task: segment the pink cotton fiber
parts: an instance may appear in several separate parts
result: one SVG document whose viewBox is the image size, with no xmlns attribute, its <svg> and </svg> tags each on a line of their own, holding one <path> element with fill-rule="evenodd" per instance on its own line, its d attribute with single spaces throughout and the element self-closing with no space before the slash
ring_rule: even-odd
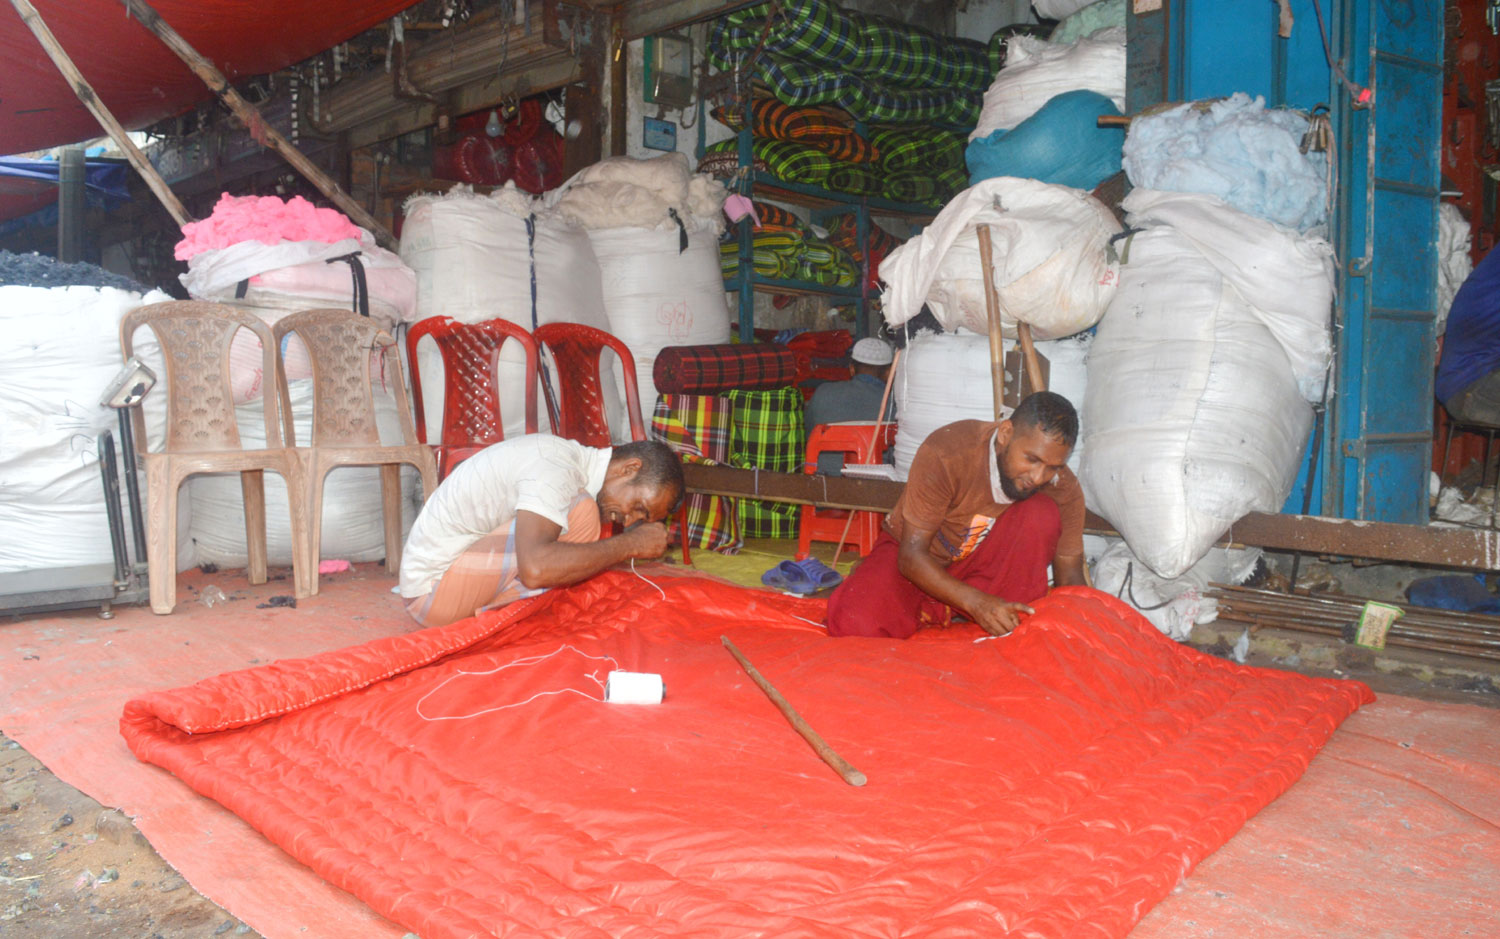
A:
<svg viewBox="0 0 1500 939">
<path fill-rule="evenodd" d="M 327 574 L 343 572 L 351 569 L 351 565 L 349 561 L 340 559 L 328 559 L 320 561 L 319 566 L 319 574 Z"/>
<path fill-rule="evenodd" d="M 317 207 L 298 195 L 286 201 L 274 196 L 251 196 L 237 197 L 224 193 L 208 219 L 189 223 L 182 227 L 184 238 L 175 247 L 174 255 L 177 260 L 185 261 L 205 251 L 223 248 L 240 242 L 255 241 L 274 246 L 282 241 L 313 241 L 329 243 L 360 236 L 359 229 L 343 214 L 333 209 Z"/>
</svg>

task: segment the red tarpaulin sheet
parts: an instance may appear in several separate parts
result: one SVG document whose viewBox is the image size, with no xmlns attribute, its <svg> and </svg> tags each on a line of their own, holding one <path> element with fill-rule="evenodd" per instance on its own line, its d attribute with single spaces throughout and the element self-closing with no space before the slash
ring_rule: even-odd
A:
<svg viewBox="0 0 1500 939">
<path fill-rule="evenodd" d="M 341 42 L 413 4 L 410 0 L 148 0 L 159 15 L 232 80 L 277 71 Z M 164 44 L 128 15 L 122 0 L 32 0 L 33 5 L 103 102 L 127 129 L 137 129 L 181 112 L 213 95 Z M 26 152 L 103 136 L 104 131 L 86 110 L 10 3 L 0 3 L 0 59 L 5 62 L 4 78 L 0 78 L 0 154 Z"/>
<path fill-rule="evenodd" d="M 470 621 L 227 675 L 129 703 L 121 727 L 130 748 L 231 809 L 322 875 L 428 939 L 469 935 L 622 936 L 703 935 L 1122 935 L 1196 865 L 1295 780 L 1343 718 L 1373 698 L 1366 686 L 1243 667 L 1175 645 L 1122 603 L 1084 587 L 1056 590 L 1010 638 L 977 642 L 974 628 L 924 632 L 912 641 L 829 639 L 819 625 L 824 603 L 736 588 L 702 578 L 660 578 L 664 593 L 627 573 L 614 573 Z M 719 645 L 726 633 L 870 783 L 852 789 L 821 764 Z M 592 679 L 614 668 L 663 674 L 667 699 L 660 705 L 605 705 Z"/>
</svg>

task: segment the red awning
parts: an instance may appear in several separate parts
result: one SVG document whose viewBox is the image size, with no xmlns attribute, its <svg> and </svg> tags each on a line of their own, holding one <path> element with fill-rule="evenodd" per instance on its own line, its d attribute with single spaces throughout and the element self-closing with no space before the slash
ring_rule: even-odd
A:
<svg viewBox="0 0 1500 939">
<path fill-rule="evenodd" d="M 153 8 L 231 80 L 275 71 L 343 41 L 413 4 L 412 0 L 154 0 Z M 107 107 L 126 128 L 136 129 L 181 112 L 212 95 L 208 89 L 172 52 L 128 14 L 121 0 L 32 0 L 35 7 Z M 9 2 L 0 4 L 0 114 L 0 154 L 13 154 L 80 141 L 103 134 Z"/>
</svg>

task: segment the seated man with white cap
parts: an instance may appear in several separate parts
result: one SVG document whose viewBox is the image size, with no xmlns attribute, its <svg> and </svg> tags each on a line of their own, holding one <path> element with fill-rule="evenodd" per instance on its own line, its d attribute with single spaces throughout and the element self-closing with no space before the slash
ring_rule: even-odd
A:
<svg viewBox="0 0 1500 939">
<path fill-rule="evenodd" d="M 864 338 L 855 343 L 852 352 L 854 375 L 849 381 L 826 382 L 818 386 L 805 409 L 804 422 L 809 430 L 816 425 L 846 422 L 874 422 L 878 417 L 886 380 L 893 360 L 893 353 L 889 344 L 879 338 Z M 843 458 L 841 454 L 825 453 L 820 455 L 818 472 L 837 475 L 842 469 Z M 885 419 L 890 420 L 889 408 Z"/>
</svg>

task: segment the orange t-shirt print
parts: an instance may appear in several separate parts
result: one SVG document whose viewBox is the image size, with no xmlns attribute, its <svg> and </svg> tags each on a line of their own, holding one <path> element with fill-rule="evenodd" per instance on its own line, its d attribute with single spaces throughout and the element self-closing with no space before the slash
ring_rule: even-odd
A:
<svg viewBox="0 0 1500 939">
<path fill-rule="evenodd" d="M 944 544 L 952 561 L 960 561 L 972 554 L 987 535 L 996 521 L 995 517 L 980 515 L 974 515 L 969 524 L 962 532 L 962 539 L 958 545 Z"/>
</svg>

